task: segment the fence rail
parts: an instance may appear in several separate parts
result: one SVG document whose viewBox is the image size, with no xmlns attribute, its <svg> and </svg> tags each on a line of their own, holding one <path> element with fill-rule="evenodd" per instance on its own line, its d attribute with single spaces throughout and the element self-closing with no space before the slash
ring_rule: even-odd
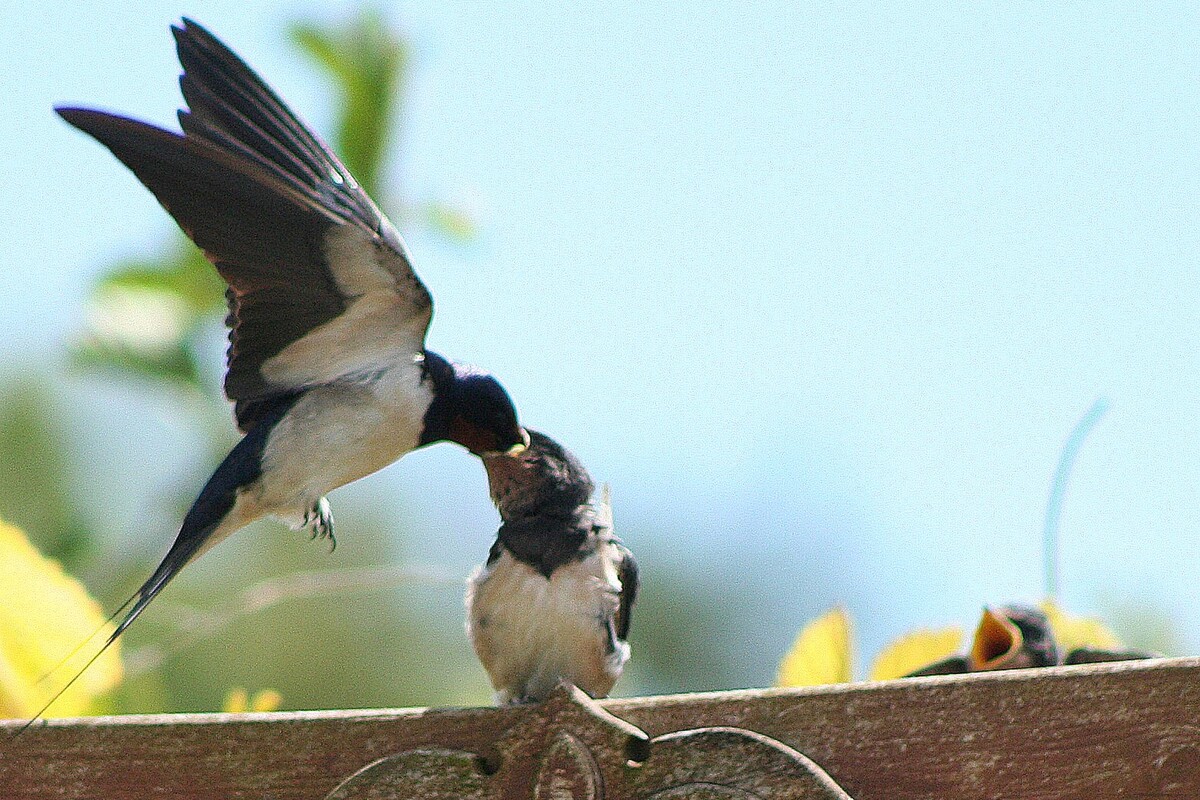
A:
<svg viewBox="0 0 1200 800">
<path fill-rule="evenodd" d="M 73 798 L 131 800 L 152 797 L 275 800 L 354 800 L 370 798 L 794 798 L 806 800 L 1096 800 L 1102 798 L 1200 798 L 1200 658 L 1186 658 L 929 678 L 793 690 L 760 690 L 594 701 L 566 688 L 541 705 L 496 709 L 431 709 L 105 717 L 49 721 L 0 746 L 0 799 Z M 0 722 L 0 734 L 17 729 L 19 722 Z"/>
</svg>

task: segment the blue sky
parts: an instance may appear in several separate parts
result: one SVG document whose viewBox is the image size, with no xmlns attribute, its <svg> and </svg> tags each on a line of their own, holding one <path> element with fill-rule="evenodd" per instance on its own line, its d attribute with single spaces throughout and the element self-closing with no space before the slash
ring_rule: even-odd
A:
<svg viewBox="0 0 1200 800">
<path fill-rule="evenodd" d="M 843 601 L 858 616 L 867 651 L 906 627 L 971 621 L 981 603 L 1040 597 L 1042 515 L 1053 469 L 1066 434 L 1099 395 L 1112 404 L 1078 460 L 1063 516 L 1063 601 L 1078 612 L 1148 605 L 1172 616 L 1188 649 L 1200 650 L 1200 493 L 1198 205 L 1200 194 L 1200 28 L 1193 5 L 1134 7 L 1088 3 L 882 4 L 644 4 L 490 4 L 452 0 L 390 9 L 415 44 L 415 72 L 393 180 L 408 197 L 441 197 L 473 208 L 482 229 L 478 243 L 456 247 L 419 232 L 408 239 L 437 304 L 431 348 L 490 368 L 511 388 L 527 423 L 561 439 L 613 488 L 618 523 L 640 556 L 723 572 L 729 562 L 748 564 L 764 625 L 763 651 L 781 652 L 791 630 L 824 606 Z M 227 40 L 318 128 L 328 130 L 324 88 L 279 34 L 291 19 L 337 16 L 344 3 L 83 3 L 66 7 L 0 7 L 0 140 L 6 191 L 0 193 L 0 332 L 16 361 L 56 360 L 80 322 L 88 283 L 109 259 L 156 247 L 172 224 L 146 191 L 106 154 L 51 115 L 54 102 L 90 103 L 170 125 L 179 100 L 169 24 L 186 12 Z M 435 543 L 405 553 L 467 564 L 485 549 L 493 522 L 477 465 L 446 448 L 416 455 L 372 480 L 410 498 L 427 519 L 459 505 L 449 555 Z M 139 429 L 127 426 L 108 436 L 137 452 Z M 814 561 L 834 566 L 838 580 L 811 580 Z M 149 410 L 151 430 L 170 430 L 162 410 Z"/>
</svg>

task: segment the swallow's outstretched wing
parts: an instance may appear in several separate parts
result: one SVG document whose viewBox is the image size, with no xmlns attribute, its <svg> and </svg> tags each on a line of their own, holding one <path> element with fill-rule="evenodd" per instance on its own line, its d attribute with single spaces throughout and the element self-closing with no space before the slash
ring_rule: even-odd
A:
<svg viewBox="0 0 1200 800">
<path fill-rule="evenodd" d="M 99 140 L 136 174 L 214 264 L 228 285 L 230 341 L 225 390 L 235 404 L 239 427 L 248 432 L 276 399 L 309 387 L 370 373 L 397 360 L 421 356 L 432 311 L 431 296 L 414 272 L 401 236 L 333 154 L 243 61 L 201 26 L 187 20 L 173 31 L 184 72 L 180 82 L 188 107 L 179 114 L 183 135 L 117 115 L 81 108 L 57 108 L 63 119 Z"/>
</svg>

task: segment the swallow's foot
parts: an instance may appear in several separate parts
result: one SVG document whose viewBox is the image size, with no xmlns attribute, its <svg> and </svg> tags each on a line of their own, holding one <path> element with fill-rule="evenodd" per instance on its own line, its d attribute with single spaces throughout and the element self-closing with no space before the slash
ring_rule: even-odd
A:
<svg viewBox="0 0 1200 800">
<path fill-rule="evenodd" d="M 325 497 L 321 497 L 305 515 L 302 521 L 302 526 L 311 529 L 311 539 L 329 539 L 331 553 L 336 547 L 336 540 L 334 536 L 332 513 L 328 501 Z"/>
</svg>

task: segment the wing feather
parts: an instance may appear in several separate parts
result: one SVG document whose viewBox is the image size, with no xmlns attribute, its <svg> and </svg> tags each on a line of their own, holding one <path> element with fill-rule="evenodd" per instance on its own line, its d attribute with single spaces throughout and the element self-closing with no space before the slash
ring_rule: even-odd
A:
<svg viewBox="0 0 1200 800">
<path fill-rule="evenodd" d="M 179 114 L 183 135 L 120 116 L 87 109 L 58 108 L 65 120 L 99 140 L 136 174 L 218 269 L 228 284 L 230 342 L 225 388 L 243 430 L 253 427 L 260 404 L 316 384 L 337 380 L 420 353 L 432 313 L 432 298 L 414 271 L 400 235 L 330 150 L 243 61 L 201 26 L 187 20 L 173 31 L 184 72 L 180 83 L 188 108 Z"/>
<path fill-rule="evenodd" d="M 622 585 L 618 606 L 614 621 L 616 633 L 619 639 L 624 640 L 628 639 L 632 618 L 632 612 L 637 596 L 640 584 L 637 564 L 631 552 L 622 545 L 616 545 L 622 557 L 618 569 L 618 577 Z"/>
</svg>

